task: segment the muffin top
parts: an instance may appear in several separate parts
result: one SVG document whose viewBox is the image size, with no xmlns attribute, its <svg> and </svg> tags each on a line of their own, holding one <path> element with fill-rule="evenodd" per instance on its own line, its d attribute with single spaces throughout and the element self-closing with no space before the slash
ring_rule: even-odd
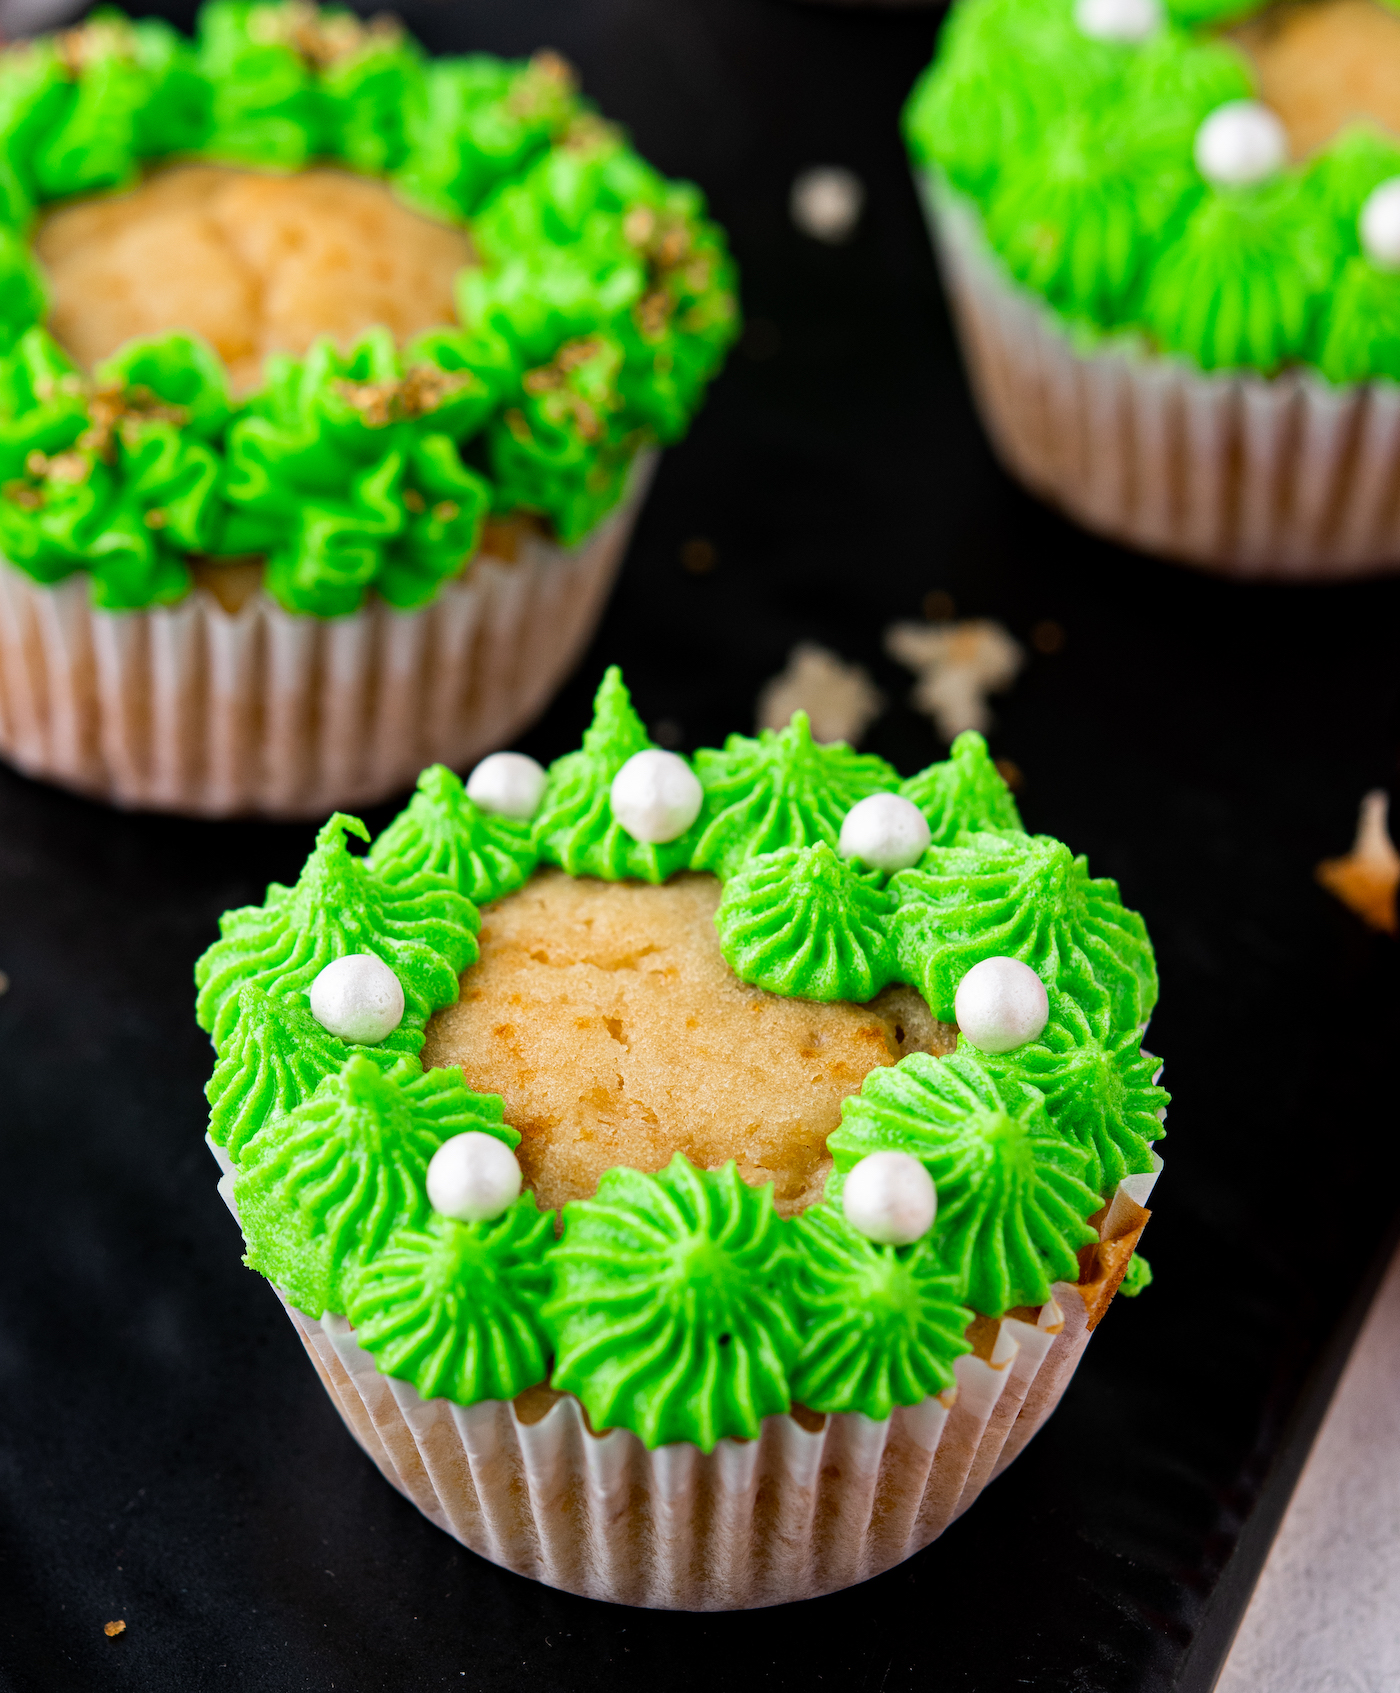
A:
<svg viewBox="0 0 1400 1693">
<path fill-rule="evenodd" d="M 228 1167 L 249 1261 L 304 1312 L 344 1314 L 384 1372 L 466 1405 L 540 1385 L 578 1395 L 595 1428 L 629 1427 L 649 1445 L 755 1436 L 763 1416 L 795 1406 L 879 1417 L 950 1388 L 980 1318 L 1053 1311 L 1053 1284 L 1087 1275 L 1099 1216 L 1125 1176 L 1153 1173 L 1167 1096 L 1140 1041 L 1158 989 L 1143 921 L 1056 840 L 1027 834 L 979 735 L 960 736 L 949 759 L 905 781 L 881 759 L 813 742 L 805 720 L 684 759 L 651 746 L 615 669 L 604 680 L 583 746 L 543 772 L 510 754 L 485 761 L 469 787 L 440 766 L 362 858 L 348 850 L 358 820 L 333 816 L 295 887 L 271 886 L 265 905 L 228 913 L 196 972 L 199 1022 L 214 1038 L 210 1136 Z"/>
<path fill-rule="evenodd" d="M 1270 5 L 1224 0 L 957 0 L 931 64 L 905 107 L 905 131 L 914 160 L 932 172 L 931 190 L 973 202 L 986 240 L 1012 277 L 1043 297 L 1091 345 L 1109 334 L 1161 353 L 1187 357 L 1203 369 L 1248 369 L 1270 376 L 1290 367 L 1311 367 L 1335 385 L 1400 375 L 1400 15 L 1389 0 L 1308 0 Z"/>
<path fill-rule="evenodd" d="M 302 4 L 212 0 L 191 43 L 162 23 L 103 10 L 79 28 L 0 52 L 0 554 L 44 583 L 87 571 L 95 603 L 116 609 L 177 601 L 212 561 L 265 561 L 265 587 L 286 609 L 330 618 L 356 611 L 370 591 L 402 609 L 424 604 L 470 563 L 489 517 L 526 518 L 569 547 L 582 541 L 624 497 L 640 453 L 681 437 L 738 328 L 733 267 L 698 189 L 660 177 L 581 96 L 571 69 L 555 55 L 428 59 L 398 24 Z"/>
</svg>

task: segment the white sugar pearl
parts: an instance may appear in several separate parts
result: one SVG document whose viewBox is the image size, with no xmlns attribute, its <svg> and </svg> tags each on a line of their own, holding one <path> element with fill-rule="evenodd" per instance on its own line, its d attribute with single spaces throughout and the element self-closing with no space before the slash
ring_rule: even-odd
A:
<svg viewBox="0 0 1400 1693">
<path fill-rule="evenodd" d="M 925 1166 L 911 1154 L 894 1151 L 880 1151 L 864 1157 L 849 1174 L 842 1191 L 842 1203 L 848 1222 L 866 1237 L 881 1244 L 906 1245 L 921 1239 L 933 1225 L 937 1202 L 935 1184 Z"/>
<path fill-rule="evenodd" d="M 481 761 L 473 770 L 466 784 L 466 795 L 485 811 L 516 820 L 527 820 L 533 817 L 538 809 L 547 780 L 547 773 L 533 758 L 515 752 L 498 752 Z"/>
<path fill-rule="evenodd" d="M 1030 967 L 1011 957 L 993 957 L 976 964 L 962 978 L 955 997 L 955 1017 L 958 1027 L 974 1047 L 989 1053 L 1003 1053 L 1033 1040 L 1043 1031 L 1049 1016 L 1048 995 L 1042 980 Z"/>
<path fill-rule="evenodd" d="M 342 956 L 322 968 L 309 989 L 310 1010 L 318 1022 L 330 1033 L 346 1041 L 359 1044 L 377 1044 L 398 1027 L 404 1015 L 405 1003 L 402 987 L 394 971 L 375 955 L 360 953 Z"/>
<path fill-rule="evenodd" d="M 522 1188 L 522 1174 L 514 1152 L 496 1137 L 477 1130 L 455 1135 L 440 1146 L 429 1163 L 426 1179 L 428 1201 L 436 1212 L 464 1222 L 494 1220 L 518 1198 Z"/>
<path fill-rule="evenodd" d="M 698 815 L 704 799 L 701 784 L 684 759 L 674 753 L 653 747 L 633 755 L 619 770 L 612 783 L 609 798 L 614 819 L 637 841 L 655 845 L 670 842 L 684 834 Z"/>
<path fill-rule="evenodd" d="M 1218 187 L 1244 186 L 1258 182 L 1285 167 L 1288 154 L 1287 134 L 1280 119 L 1270 108 L 1255 100 L 1235 100 L 1218 107 L 1201 123 L 1194 141 L 1194 160 L 1203 177 Z"/>
<path fill-rule="evenodd" d="M 860 801 L 847 813 L 840 830 L 838 849 L 843 856 L 857 858 L 873 869 L 890 872 L 907 868 L 915 864 L 932 842 L 930 827 L 922 811 L 909 800 L 893 793 L 876 793 Z"/>
<path fill-rule="evenodd" d="M 1364 202 L 1359 219 L 1359 238 L 1367 256 L 1376 266 L 1389 270 L 1400 270 L 1400 177 L 1393 177 L 1377 186 Z"/>
<path fill-rule="evenodd" d="M 1157 32 L 1163 23 L 1163 11 L 1159 0 L 1075 0 L 1074 20 L 1081 33 L 1093 39 L 1126 43 L 1142 42 Z"/>
</svg>

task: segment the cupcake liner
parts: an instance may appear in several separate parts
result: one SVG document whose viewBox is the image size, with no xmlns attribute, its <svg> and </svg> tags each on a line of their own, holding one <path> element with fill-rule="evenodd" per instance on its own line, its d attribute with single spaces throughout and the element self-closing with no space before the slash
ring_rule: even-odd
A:
<svg viewBox="0 0 1400 1693">
<path fill-rule="evenodd" d="M 594 1434 L 577 1399 L 543 1387 L 465 1408 L 444 1399 L 423 1400 L 411 1385 L 382 1375 L 342 1316 L 312 1317 L 281 1301 L 349 1430 L 387 1479 L 436 1525 L 488 1560 L 545 1584 L 595 1599 L 653 1608 L 708 1610 L 755 1608 L 813 1597 L 857 1584 L 893 1567 L 935 1539 L 1018 1453 L 1057 1404 L 1115 1291 L 1150 1213 L 1120 1188 L 1101 1225 L 1101 1245 L 1086 1249 L 1081 1281 L 1055 1283 L 1052 1300 L 1035 1313 L 976 1323 L 976 1351 L 956 1361 L 956 1388 L 877 1422 L 857 1413 L 821 1416 L 801 1409 L 764 1419 L 758 1440 L 722 1440 L 709 1455 L 686 1443 L 649 1450 L 628 1430 Z M 215 1149 L 225 1172 L 219 1191 L 234 1210 L 228 1159 Z"/>
<path fill-rule="evenodd" d="M 480 552 L 463 580 L 446 583 L 432 604 L 404 613 L 373 597 L 358 613 L 330 620 L 287 613 L 261 589 L 234 613 L 198 585 L 177 606 L 122 612 L 94 609 L 83 572 L 47 588 L 0 559 L 0 756 L 23 771 L 122 806 L 213 816 L 321 817 L 333 809 L 367 805 L 410 786 L 423 766 L 437 761 L 461 768 L 510 739 L 538 715 L 574 665 L 596 626 L 655 466 L 655 453 L 639 458 L 626 500 L 581 546 L 568 550 L 529 533 L 512 560 Z"/>
<path fill-rule="evenodd" d="M 1087 348 L 1045 302 L 1013 281 L 988 247 L 977 208 L 933 173 L 923 173 L 920 186 L 978 407 L 998 453 L 1016 476 L 1084 525 L 1144 551 L 1246 577 L 1306 580 L 1342 579 L 1400 567 L 1400 386 L 1384 382 L 1335 388 L 1310 371 L 1289 371 L 1271 379 L 1247 373 L 1208 373 L 1183 360 L 1153 355 L 1135 338 L 1123 335 Z"/>
</svg>

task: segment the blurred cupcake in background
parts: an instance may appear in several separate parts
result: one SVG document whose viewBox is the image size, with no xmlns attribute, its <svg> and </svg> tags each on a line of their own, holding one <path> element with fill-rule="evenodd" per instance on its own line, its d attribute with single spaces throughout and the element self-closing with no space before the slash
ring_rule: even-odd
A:
<svg viewBox="0 0 1400 1693">
<path fill-rule="evenodd" d="M 1400 12 L 1369 0 L 1322 0 L 1281 8 L 1199 0 L 959 0 L 903 117 L 978 402 L 997 449 L 1015 474 L 1084 524 L 1144 550 L 1242 575 L 1326 579 L 1400 566 Z"/>
<path fill-rule="evenodd" d="M 558 57 L 429 59 L 396 22 L 310 6 L 214 0 L 190 43 L 162 23 L 103 10 L 79 28 L 7 50 L 0 61 L 0 750 L 18 768 L 119 803 L 204 814 L 312 815 L 402 790 L 430 759 L 463 767 L 525 726 L 550 698 L 588 640 L 616 571 L 660 446 L 681 438 L 738 327 L 732 264 L 696 188 L 662 178 L 586 103 Z"/>
</svg>

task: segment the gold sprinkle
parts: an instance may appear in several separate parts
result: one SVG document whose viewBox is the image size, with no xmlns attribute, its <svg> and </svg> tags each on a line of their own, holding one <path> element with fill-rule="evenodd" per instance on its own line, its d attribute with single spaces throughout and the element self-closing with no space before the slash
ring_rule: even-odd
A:
<svg viewBox="0 0 1400 1693">
<path fill-rule="evenodd" d="M 418 514 L 426 511 L 426 502 L 423 495 L 415 489 L 409 488 L 404 491 L 403 500 L 405 507 L 411 512 Z"/>
<path fill-rule="evenodd" d="M 702 537 L 693 537 L 682 544 L 680 551 L 680 560 L 683 568 L 689 573 L 697 575 L 707 574 L 714 569 L 717 562 L 717 552 L 712 542 Z"/>
<path fill-rule="evenodd" d="M 159 507 L 148 509 L 144 515 L 144 521 L 147 527 L 157 531 L 165 529 L 169 522 L 168 514 Z"/>
<path fill-rule="evenodd" d="M 1361 803 L 1356 836 L 1351 852 L 1346 857 L 1321 861 L 1315 872 L 1318 882 L 1375 930 L 1393 935 L 1400 931 L 1397 919 L 1397 891 L 1400 887 L 1400 858 L 1388 831 L 1389 796 L 1384 789 L 1377 789 L 1365 795 Z"/>
<path fill-rule="evenodd" d="M 119 1619 L 106 1622 L 103 1626 L 103 1633 L 110 1638 L 115 1638 L 124 1632 L 127 1626 L 124 1620 Z"/>
<path fill-rule="evenodd" d="M 457 503 L 449 500 L 445 500 L 436 504 L 433 509 L 433 517 L 439 521 L 445 523 L 451 522 L 458 517 L 460 509 Z"/>
<path fill-rule="evenodd" d="M 24 482 L 13 481 L 3 485 L 3 497 L 22 510 L 31 511 L 41 510 L 45 502 L 42 493 L 37 489 Z"/>
<path fill-rule="evenodd" d="M 25 468 L 28 475 L 37 479 L 42 479 L 47 475 L 49 466 L 48 456 L 38 450 L 32 450 L 27 456 L 25 462 Z"/>
</svg>

